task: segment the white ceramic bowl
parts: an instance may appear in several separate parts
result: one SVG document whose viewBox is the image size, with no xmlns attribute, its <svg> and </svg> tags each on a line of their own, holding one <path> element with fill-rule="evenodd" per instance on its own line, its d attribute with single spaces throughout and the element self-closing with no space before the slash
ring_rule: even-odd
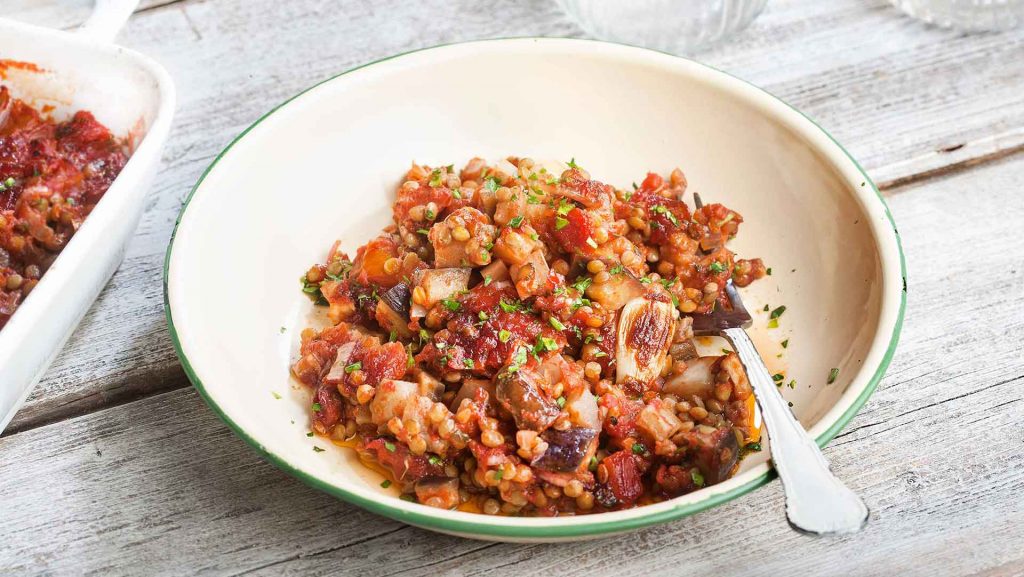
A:
<svg viewBox="0 0 1024 577">
<path fill-rule="evenodd" d="M 647 169 L 665 172 L 678 165 L 686 172 L 692 189 L 740 211 L 747 220 L 733 246 L 743 257 L 763 256 L 774 273 L 743 292 L 750 309 L 786 304 L 779 329 L 766 329 L 767 313 L 761 313 L 752 332 L 770 366 L 798 380 L 797 388 L 784 390 L 800 420 L 822 444 L 833 438 L 866 400 L 882 376 L 895 347 L 904 303 L 902 258 L 893 223 L 881 197 L 857 164 L 819 127 L 787 105 L 754 86 L 695 62 L 638 48 L 589 41 L 554 39 L 513 39 L 452 45 L 407 54 L 347 72 L 309 89 L 269 113 L 240 135 L 207 169 L 182 211 L 166 262 L 166 300 L 171 333 L 187 373 L 207 402 L 237 433 L 276 465 L 318 488 L 380 514 L 441 532 L 497 540 L 554 541 L 621 532 L 682 517 L 737 497 L 770 480 L 766 450 L 746 459 L 733 479 L 669 501 L 619 512 L 555 518 L 508 518 L 440 510 L 401 500 L 347 450 L 309 437 L 308 393 L 288 376 L 299 333 L 316 313 L 296 281 L 311 263 L 321 261 L 336 238 L 351 252 L 389 222 L 393 191 L 411 161 L 457 165 L 476 154 L 492 160 L 510 155 L 563 159 L 573 157 L 596 178 L 622 186 L 643 178 Z M 841 368 L 835 384 L 825 384 L 831 367 Z M 779 342 L 790 339 L 783 356 Z"/>
<path fill-rule="evenodd" d="M 35 64 L 38 69 L 8 68 L 0 81 L 11 89 L 13 96 L 36 106 L 50 105 L 57 119 L 65 119 L 78 110 L 89 110 L 118 137 L 130 137 L 135 146 L 128 162 L 99 203 L 0 333 L 0 432 L 4 429 L 122 260 L 125 246 L 132 236 L 144 208 L 147 190 L 158 166 L 173 114 L 175 97 L 171 79 L 159 64 L 140 54 L 109 43 L 132 9 L 135 2 L 99 1 L 95 13 L 81 34 L 51 30 L 0 19 L 0 58 Z"/>
</svg>

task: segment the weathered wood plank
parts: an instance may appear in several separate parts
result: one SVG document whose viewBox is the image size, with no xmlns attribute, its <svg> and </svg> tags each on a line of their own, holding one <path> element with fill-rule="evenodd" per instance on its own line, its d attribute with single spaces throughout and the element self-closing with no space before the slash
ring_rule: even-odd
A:
<svg viewBox="0 0 1024 577">
<path fill-rule="evenodd" d="M 826 451 L 837 473 L 868 500 L 874 515 L 864 534 L 821 541 L 794 533 L 786 526 L 778 483 L 702 515 L 623 537 L 563 545 L 490 544 L 432 534 L 371 515 L 313 490 L 264 463 L 222 424 L 191 389 L 177 390 L 0 439 L 0 534 L 6 536 L 0 555 L 0 573 L 299 575 L 305 574 L 547 576 L 569 574 L 632 574 L 885 576 L 1012 575 L 1024 567 L 1024 504 L 1019 497 L 1024 489 L 1024 386 L 1024 245 L 1010 241 L 1024 222 L 1024 205 L 1016 195 L 1024 185 L 1024 157 L 902 190 L 890 199 L 909 256 L 909 305 L 902 341 L 891 370 L 865 409 Z M 977 320 L 999 304 L 1000 322 L 989 327 Z"/>
<path fill-rule="evenodd" d="M 89 17 L 96 0 L 3 0 L 0 16 L 32 24 L 61 29 L 69 29 L 78 26 Z M 141 0 L 136 11 L 141 11 L 177 2 L 182 0 Z"/>
<path fill-rule="evenodd" d="M 166 64 L 179 84 L 179 112 L 151 204 L 124 264 L 60 357 L 10 426 L 7 434 L 151 393 L 186 385 L 166 335 L 161 302 L 161 263 L 169 234 L 182 199 L 212 157 L 235 135 L 267 109 L 314 82 L 355 65 L 414 48 L 467 39 L 528 35 L 579 36 L 583 33 L 547 0 L 493 2 L 482 12 L 474 2 L 380 0 L 314 1 L 279 3 L 190 0 L 137 13 L 120 38 L 123 43 L 152 55 Z M 901 15 L 885 1 L 774 1 L 750 31 L 701 59 L 768 88 L 818 120 L 852 151 L 876 179 L 884 183 L 904 182 L 1016 151 L 1024 144 L 1024 104 L 1019 87 L 1024 75 L 1024 30 L 1003 34 L 967 36 L 926 27 Z"/>
</svg>

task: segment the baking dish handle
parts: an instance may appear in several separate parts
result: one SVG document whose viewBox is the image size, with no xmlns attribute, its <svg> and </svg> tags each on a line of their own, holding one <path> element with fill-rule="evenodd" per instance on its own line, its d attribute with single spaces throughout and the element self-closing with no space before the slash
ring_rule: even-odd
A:
<svg viewBox="0 0 1024 577">
<path fill-rule="evenodd" d="M 112 42 L 138 5 L 139 0 L 96 0 L 93 12 L 85 23 L 79 28 L 78 32 L 94 40 L 106 43 Z"/>
</svg>

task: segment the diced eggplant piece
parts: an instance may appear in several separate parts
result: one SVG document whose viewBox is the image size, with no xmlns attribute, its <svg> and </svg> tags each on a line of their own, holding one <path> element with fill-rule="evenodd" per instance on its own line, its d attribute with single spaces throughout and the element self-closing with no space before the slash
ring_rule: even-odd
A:
<svg viewBox="0 0 1024 577">
<path fill-rule="evenodd" d="M 521 299 L 525 299 L 540 294 L 547 284 L 550 269 L 541 250 L 534 250 L 523 264 L 511 266 L 510 275 L 515 285 L 517 293 Z"/>
<path fill-rule="evenodd" d="M 636 420 L 637 428 L 643 433 L 647 440 L 653 443 L 668 440 L 681 429 L 682 423 L 676 414 L 674 403 L 669 403 L 659 398 L 655 398 L 641 410 Z"/>
<path fill-rule="evenodd" d="M 411 290 L 407 284 L 399 283 L 384 293 L 378 303 L 375 312 L 375 318 L 382 328 L 388 331 L 394 331 L 400 338 L 410 338 L 413 332 L 408 329 Z"/>
<path fill-rule="evenodd" d="M 488 404 L 492 405 L 496 402 L 495 395 L 495 386 L 493 382 L 483 379 L 471 379 L 464 379 L 461 387 L 449 406 L 452 411 L 456 412 L 464 399 L 474 399 L 477 390 L 482 389 L 488 393 Z"/>
<path fill-rule="evenodd" d="M 731 426 L 723 426 L 709 433 L 702 432 L 702 427 L 697 427 L 686 434 L 686 443 L 693 454 L 695 462 L 703 475 L 708 485 L 715 484 L 731 477 L 736 467 L 739 456 L 739 445 Z"/>
<path fill-rule="evenodd" d="M 343 379 L 345 375 L 345 367 L 349 365 L 349 360 L 356 346 L 356 342 L 347 342 L 339 347 L 334 361 L 328 373 L 324 378 L 325 381 L 337 383 Z"/>
<path fill-rule="evenodd" d="M 492 282 L 502 282 L 510 280 L 509 271 L 507 266 L 502 260 L 494 260 L 493 262 L 480 270 L 481 276 L 485 279 L 490 278 Z"/>
<path fill-rule="evenodd" d="M 553 423 L 560 413 L 560 409 L 554 399 L 550 399 L 540 388 L 541 376 L 532 371 L 522 369 L 510 373 L 507 368 L 500 373 L 495 386 L 495 396 L 500 405 L 512 415 L 519 429 L 527 429 L 540 432 L 545 430 Z"/>
<path fill-rule="evenodd" d="M 687 366 L 685 371 L 666 380 L 662 390 L 662 394 L 672 394 L 682 398 L 689 398 L 695 395 L 705 398 L 711 395 L 714 389 L 714 375 L 712 370 L 714 365 L 722 357 L 718 356 L 706 356 L 687 361 Z"/>
<path fill-rule="evenodd" d="M 591 444 L 597 433 L 593 429 L 578 427 L 561 431 L 554 429 L 549 429 L 542 434 L 542 438 L 549 444 L 546 451 L 532 461 L 531 465 L 537 468 L 549 471 L 566 473 L 577 470 L 584 461 L 591 449 Z"/>
<path fill-rule="evenodd" d="M 633 298 L 622 309 L 618 320 L 616 350 L 616 381 L 620 383 L 630 380 L 641 383 L 650 383 L 660 375 L 668 359 L 667 353 L 672 340 L 679 311 L 669 303 L 641 298 Z"/>
<path fill-rule="evenodd" d="M 467 291 L 472 268 L 441 268 L 424 270 L 420 273 L 417 284 L 424 289 L 425 300 L 419 304 L 428 309 L 438 302 L 451 297 L 463 291 Z"/>
<path fill-rule="evenodd" d="M 646 293 L 642 284 L 628 272 L 624 271 L 610 276 L 609 280 L 601 284 L 592 283 L 587 289 L 585 293 L 589 299 L 598 303 L 606 310 L 616 311 L 625 306 L 628 302 L 641 297 Z"/>
<path fill-rule="evenodd" d="M 687 341 L 672 344 L 669 350 L 669 354 L 674 361 L 682 361 L 688 363 L 700 356 L 692 339 Z"/>
<path fill-rule="evenodd" d="M 417 499 L 422 504 L 443 509 L 451 509 L 459 504 L 459 482 L 458 478 L 438 477 L 428 477 L 418 480 L 414 487 Z"/>
</svg>

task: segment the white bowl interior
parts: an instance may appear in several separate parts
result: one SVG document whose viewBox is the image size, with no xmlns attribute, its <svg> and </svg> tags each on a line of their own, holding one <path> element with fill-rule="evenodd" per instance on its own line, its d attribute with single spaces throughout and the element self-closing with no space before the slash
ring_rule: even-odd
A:
<svg viewBox="0 0 1024 577">
<path fill-rule="evenodd" d="M 410 162 L 459 165 L 475 155 L 494 160 L 509 155 L 567 160 L 572 156 L 596 178 L 625 188 L 650 170 L 665 173 L 678 165 L 706 201 L 719 201 L 744 214 L 745 222 L 732 246 L 743 257 L 761 256 L 774 273 L 741 292 L 756 318 L 752 333 L 770 368 L 798 381 L 796 388 L 783 390 L 803 424 L 818 436 L 835 424 L 868 385 L 886 350 L 898 315 L 898 250 L 882 204 L 843 151 L 802 116 L 757 89 L 695 63 L 637 49 L 581 41 L 515 40 L 451 46 L 403 56 L 340 76 L 309 91 L 264 118 L 219 159 L 198 186 L 180 224 L 169 260 L 168 302 L 181 349 L 211 400 L 262 448 L 321 481 L 372 499 L 386 492 L 397 510 L 428 509 L 399 500 L 348 451 L 305 436 L 309 428 L 308 395 L 288 374 L 300 331 L 317 314 L 296 280 L 312 263 L 321 261 L 335 238 L 351 253 L 389 222 L 393 191 Z M 748 457 L 733 480 L 675 500 L 630 511 L 602 514 L 602 519 L 626 519 L 706 499 L 749 482 L 766 471 L 767 451 Z M 431 509 L 429 514 L 503 525 L 585 524 L 587 517 L 548 519 L 499 519 Z M 788 307 L 777 329 L 767 329 L 766 305 Z M 825 384 L 832 366 L 841 370 L 834 384 Z"/>
</svg>

